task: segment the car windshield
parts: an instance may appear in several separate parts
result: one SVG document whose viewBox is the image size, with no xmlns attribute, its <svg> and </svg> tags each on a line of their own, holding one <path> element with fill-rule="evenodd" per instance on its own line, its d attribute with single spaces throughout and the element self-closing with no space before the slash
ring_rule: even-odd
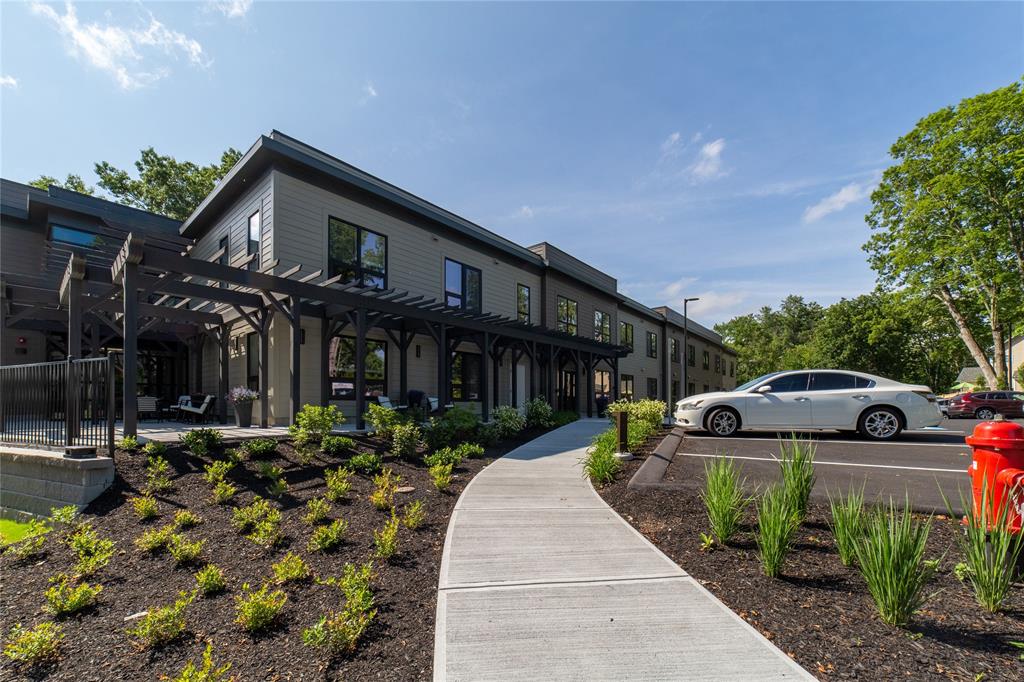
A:
<svg viewBox="0 0 1024 682">
<path fill-rule="evenodd" d="M 768 379 L 784 373 L 782 372 L 774 372 L 772 373 L 766 374 L 745 383 L 733 389 L 733 392 L 743 392 L 758 384 L 759 384 Z"/>
</svg>

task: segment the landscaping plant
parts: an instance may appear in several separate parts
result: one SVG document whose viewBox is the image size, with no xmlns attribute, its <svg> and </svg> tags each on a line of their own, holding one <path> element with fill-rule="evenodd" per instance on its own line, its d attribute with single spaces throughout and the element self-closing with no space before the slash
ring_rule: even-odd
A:
<svg viewBox="0 0 1024 682">
<path fill-rule="evenodd" d="M 84 577 L 93 575 L 108 564 L 115 551 L 115 544 L 112 540 L 100 538 L 88 523 L 79 525 L 75 532 L 68 537 L 67 542 L 77 558 L 74 568 L 77 575 Z"/>
<path fill-rule="evenodd" d="M 166 492 L 173 490 L 174 486 L 170 476 L 171 469 L 169 464 L 166 459 L 161 456 L 147 458 L 145 469 L 146 483 L 145 488 L 146 492 L 150 494 L 158 492 Z"/>
<path fill-rule="evenodd" d="M 215 485 L 226 480 L 226 476 L 235 466 L 234 462 L 227 460 L 220 460 L 207 464 L 204 468 L 204 472 L 203 476 L 205 481 L 211 485 Z"/>
<path fill-rule="evenodd" d="M 375 403 L 370 403 L 367 407 L 367 412 L 365 415 L 366 422 L 370 424 L 376 436 L 381 439 L 388 440 L 391 436 L 395 427 L 399 425 L 402 421 L 402 417 L 398 411 Z"/>
<path fill-rule="evenodd" d="M 307 547 L 309 551 L 329 552 L 339 545 L 343 540 L 348 528 L 348 523 L 342 519 L 337 519 L 327 525 L 317 526 L 313 531 Z"/>
<path fill-rule="evenodd" d="M 351 472 L 343 467 L 339 467 L 334 470 L 325 470 L 326 494 L 327 499 L 337 502 L 343 500 L 351 489 Z"/>
<path fill-rule="evenodd" d="M 621 461 L 615 457 L 617 442 L 614 429 L 609 429 L 596 436 L 585 457 L 581 459 L 584 477 L 588 478 L 596 487 L 602 487 L 612 482 L 621 467 Z"/>
<path fill-rule="evenodd" d="M 622 399 L 608 404 L 606 411 L 610 420 L 614 420 L 614 414 L 620 412 L 627 412 L 629 423 L 644 424 L 649 434 L 662 426 L 667 409 L 666 403 L 658 400 L 646 399 L 633 401 Z"/>
<path fill-rule="evenodd" d="M 220 446 L 223 439 L 223 435 L 219 430 L 211 428 L 204 427 L 187 431 L 178 437 L 183 446 L 191 452 L 195 457 L 205 457 L 212 451 Z"/>
<path fill-rule="evenodd" d="M 202 523 L 201 517 L 189 510 L 180 510 L 175 515 L 173 521 L 173 527 L 179 529 L 186 529 L 194 527 Z"/>
<path fill-rule="evenodd" d="M 787 442 L 779 440 L 780 454 L 779 461 L 783 488 L 797 517 L 798 523 L 802 523 L 806 515 L 809 497 L 815 479 L 814 470 L 814 458 L 817 445 L 812 441 L 800 441 L 794 433 Z"/>
<path fill-rule="evenodd" d="M 271 438 L 257 438 L 243 442 L 241 446 L 251 459 L 260 459 L 270 457 L 276 453 L 278 444 L 277 441 Z"/>
<path fill-rule="evenodd" d="M 512 438 L 519 434 L 526 426 L 526 418 L 520 414 L 517 408 L 510 406 L 502 406 L 495 409 L 492 414 L 492 423 L 494 424 L 498 438 L 503 440 Z"/>
<path fill-rule="evenodd" d="M 258 474 L 262 479 L 275 480 L 280 479 L 284 472 L 282 467 L 266 461 L 258 463 Z"/>
<path fill-rule="evenodd" d="M 333 612 L 320 618 L 318 622 L 303 632 L 303 642 L 309 646 L 326 648 L 333 654 L 354 651 L 361 637 L 376 615 L 376 611 L 373 607 L 374 597 L 369 585 L 372 574 L 372 564 L 365 564 L 358 568 L 349 563 L 345 565 L 343 578 L 339 581 L 328 581 L 340 586 L 345 598 L 343 610 L 339 613 Z"/>
<path fill-rule="evenodd" d="M 367 475 L 371 475 L 377 473 L 382 468 L 382 458 L 378 455 L 374 453 L 360 453 L 351 457 L 348 462 L 348 467 L 353 471 Z"/>
<path fill-rule="evenodd" d="M 307 525 L 313 526 L 317 525 L 328 518 L 331 507 L 330 503 L 324 498 L 319 497 L 310 499 L 306 505 L 307 512 L 302 518 L 303 523 Z"/>
<path fill-rule="evenodd" d="M 721 545 L 726 545 L 737 532 L 745 510 L 751 499 L 742 492 L 745 481 L 741 481 L 737 467 L 732 459 L 720 457 L 705 463 L 706 485 L 700 495 L 705 507 L 713 535 Z"/>
<path fill-rule="evenodd" d="M 281 560 L 271 565 L 271 568 L 277 584 L 302 581 L 310 577 L 310 570 L 308 564 L 298 555 L 292 552 L 288 552 Z"/>
<path fill-rule="evenodd" d="M 181 636 L 185 629 L 185 611 L 195 598 L 195 592 L 190 594 L 182 591 L 173 605 L 149 609 L 146 615 L 141 618 L 137 625 L 128 629 L 128 634 L 135 638 L 146 648 L 151 648 L 174 640 Z"/>
<path fill-rule="evenodd" d="M 266 629 L 274 623 L 287 600 L 287 595 L 281 590 L 270 591 L 270 584 L 264 583 L 259 590 L 253 592 L 248 584 L 244 584 L 242 588 L 242 594 L 236 596 L 236 623 L 240 624 L 245 631 L 252 632 L 258 632 Z"/>
<path fill-rule="evenodd" d="M 158 441 L 148 441 L 142 448 L 142 452 L 149 457 L 164 456 L 167 451 L 167 446 L 165 443 Z"/>
<path fill-rule="evenodd" d="M 157 517 L 159 513 L 157 502 L 150 494 L 134 497 L 130 499 L 134 512 L 139 519 L 143 521 L 151 520 Z"/>
<path fill-rule="evenodd" d="M 392 508 L 395 492 L 398 484 L 401 480 L 400 476 L 394 474 L 392 468 L 386 468 L 382 473 L 374 476 L 374 489 L 369 498 L 374 507 L 379 510 L 387 510 Z"/>
<path fill-rule="evenodd" d="M 408 460 L 414 458 L 422 436 L 421 430 L 415 423 L 399 423 L 394 426 L 391 432 L 392 452 L 397 457 Z"/>
<path fill-rule="evenodd" d="M 387 561 L 397 553 L 399 520 L 393 512 L 391 518 L 388 520 L 380 531 L 374 530 L 373 532 L 375 552 L 374 553 L 376 557 Z"/>
<path fill-rule="evenodd" d="M 329 436 L 324 437 L 319 445 L 323 453 L 331 457 L 340 457 L 355 450 L 356 444 L 352 438 L 345 436 Z"/>
<path fill-rule="evenodd" d="M 455 447 L 454 451 L 460 460 L 484 457 L 485 449 L 482 445 L 474 443 L 462 443 Z"/>
<path fill-rule="evenodd" d="M 416 530 L 422 525 L 426 517 L 426 513 L 423 507 L 422 501 L 416 500 L 406 506 L 401 520 L 403 525 L 411 530 Z"/>
<path fill-rule="evenodd" d="M 225 504 L 232 499 L 237 492 L 236 486 L 226 481 L 220 481 L 214 486 L 212 495 L 213 501 L 217 504 Z"/>
<path fill-rule="evenodd" d="M 840 560 L 844 566 L 852 566 L 856 558 L 856 546 L 864 534 L 865 524 L 864 491 L 863 486 L 859 491 L 851 489 L 845 497 L 840 492 L 835 500 L 829 494 L 829 500 L 831 512 L 831 527 L 835 540 Z"/>
<path fill-rule="evenodd" d="M 423 437 L 428 449 L 435 450 L 456 445 L 459 443 L 474 440 L 478 433 L 481 423 L 478 415 L 464 408 L 456 407 L 447 410 L 441 417 L 431 417 L 423 433 Z"/>
<path fill-rule="evenodd" d="M 924 587 L 936 570 L 924 561 L 924 554 L 931 523 L 931 516 L 922 522 L 915 521 L 909 509 L 909 498 L 900 511 L 890 498 L 888 507 L 875 510 L 867 515 L 863 536 L 855 545 L 857 562 L 882 620 L 891 625 L 902 626 L 909 622 L 912 615 L 925 601 Z"/>
<path fill-rule="evenodd" d="M 140 447 L 136 436 L 132 435 L 126 435 L 114 445 L 116 448 L 127 452 L 135 452 Z"/>
<path fill-rule="evenodd" d="M 24 561 L 41 554 L 44 547 L 47 535 L 52 529 L 44 520 L 32 519 L 28 523 L 28 527 L 22 539 L 8 546 L 4 551 L 20 561 Z"/>
<path fill-rule="evenodd" d="M 226 589 L 226 579 L 223 570 L 214 564 L 208 564 L 194 574 L 197 583 L 197 587 L 204 596 L 210 596 L 221 592 Z"/>
<path fill-rule="evenodd" d="M 5 636 L 4 655 L 21 666 L 29 667 L 38 665 L 57 658 L 64 635 L 63 630 L 60 626 L 52 622 L 45 621 L 32 628 L 25 628 L 19 623 L 15 624 Z"/>
<path fill-rule="evenodd" d="M 529 428 L 548 428 L 554 424 L 554 413 L 552 408 L 543 395 L 526 402 L 525 411 L 526 426 Z"/>
<path fill-rule="evenodd" d="M 58 574 L 50 579 L 50 587 L 46 590 L 45 595 L 49 611 L 56 616 L 65 616 L 79 611 L 92 605 L 103 588 L 101 584 L 91 585 L 84 583 L 77 583 L 69 576 L 65 574 Z"/>
<path fill-rule="evenodd" d="M 208 642 L 203 655 L 202 667 L 198 667 L 190 660 L 178 675 L 174 678 L 172 682 L 232 682 L 233 677 L 228 679 L 227 674 L 231 667 L 230 662 L 220 667 L 215 667 L 212 656 L 212 643 Z"/>
<path fill-rule="evenodd" d="M 344 423 L 344 417 L 336 405 L 322 406 L 305 404 L 296 415 L 294 423 L 289 427 L 289 431 L 298 445 L 307 443 L 320 444 L 326 436 L 330 435 L 335 425 Z"/>
<path fill-rule="evenodd" d="M 181 534 L 172 534 L 167 543 L 167 549 L 178 565 L 190 564 L 196 561 L 199 557 L 205 544 L 205 540 L 191 541 Z"/>
<path fill-rule="evenodd" d="M 424 465 L 431 467 L 439 465 L 448 465 L 454 468 L 460 464 L 463 457 L 461 452 L 457 448 L 445 447 L 423 457 Z"/>
<path fill-rule="evenodd" d="M 428 472 L 434 485 L 438 490 L 443 491 L 447 489 L 450 485 L 452 480 L 452 464 L 437 464 L 429 467 Z"/>
<path fill-rule="evenodd" d="M 266 492 L 269 497 L 277 498 L 289 491 L 288 483 L 282 478 L 278 478 L 273 480 L 266 486 Z"/>
<path fill-rule="evenodd" d="M 155 554 L 165 549 L 173 532 L 173 528 L 169 526 L 159 529 L 153 529 L 143 532 L 142 535 L 135 539 L 134 543 L 141 551 L 149 553 Z"/>
<path fill-rule="evenodd" d="M 764 492 L 757 506 L 758 516 L 758 528 L 756 534 L 758 553 L 764 573 L 770 577 L 778 577 L 790 548 L 793 536 L 799 524 L 790 498 L 783 487 L 772 485 Z"/>
</svg>

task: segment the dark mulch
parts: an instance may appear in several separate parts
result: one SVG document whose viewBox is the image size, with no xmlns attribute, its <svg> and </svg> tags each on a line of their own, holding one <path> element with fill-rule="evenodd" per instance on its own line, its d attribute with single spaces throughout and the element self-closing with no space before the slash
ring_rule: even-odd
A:
<svg viewBox="0 0 1024 682">
<path fill-rule="evenodd" d="M 960 583 L 951 570 L 960 559 L 954 543 L 955 522 L 939 516 L 933 523 L 926 556 L 941 559 L 939 573 L 929 587 L 935 593 L 905 630 L 881 623 L 863 580 L 856 569 L 844 567 L 839 560 L 828 525 L 829 508 L 813 502 L 806 523 L 801 527 L 781 578 L 772 580 L 761 573 L 753 531 L 755 516 L 751 509 L 745 527 L 732 546 L 702 553 L 700 533 L 710 530 L 698 492 L 704 472 L 697 466 L 675 471 L 677 479 L 685 474 L 692 484 L 678 489 L 639 492 L 627 491 L 626 484 L 643 460 L 628 462 L 616 482 L 600 491 L 601 496 L 635 527 L 713 593 L 819 679 L 826 680 L 1024 680 L 1024 663 L 1018 659 L 1023 652 L 1008 643 L 1012 641 L 1024 642 L 1024 587 L 1016 586 L 1005 612 L 992 616 L 976 603 L 969 586 Z"/>
<path fill-rule="evenodd" d="M 144 454 L 116 453 L 117 479 L 113 487 L 86 509 L 83 518 L 92 522 L 100 535 L 116 540 L 118 553 L 94 580 L 104 584 L 96 607 L 61 621 L 66 637 L 59 662 L 45 669 L 22 671 L 4 660 L 0 679 L 105 680 L 153 680 L 177 674 L 189 659 L 199 662 L 207 641 L 213 641 L 215 662 L 232 662 L 231 673 L 239 680 L 431 680 L 438 573 L 448 521 L 457 498 L 469 481 L 494 458 L 543 432 L 532 431 L 487 450 L 484 458 L 464 461 L 447 493 L 436 491 L 424 466 L 385 457 L 385 463 L 416 491 L 395 496 L 399 511 L 412 500 L 423 500 L 428 522 L 415 532 L 401 527 L 398 554 L 390 563 L 375 562 L 376 619 L 354 654 L 331 660 L 326 653 L 303 646 L 301 632 L 329 610 L 340 610 L 342 599 L 339 589 L 310 582 L 283 587 L 289 597 L 278 626 L 265 634 L 250 637 L 235 622 L 234 598 L 245 581 L 256 586 L 273 575 L 269 566 L 292 550 L 304 557 L 318 578 L 340 576 L 346 562 L 361 563 L 372 559 L 374 529 L 379 529 L 389 516 L 370 505 L 371 477 L 355 475 L 347 503 L 333 505 L 332 518 L 342 517 L 350 523 L 344 544 L 330 555 L 305 550 L 312 529 L 300 522 L 308 499 L 324 494 L 323 468 L 336 466 L 344 460 L 323 459 L 303 467 L 289 444 L 281 443 L 276 463 L 283 467 L 291 490 L 279 499 L 286 542 L 270 551 L 237 534 L 230 524 L 231 509 L 264 494 L 266 482 L 256 477 L 257 462 L 248 462 L 228 476 L 241 490 L 232 505 L 213 505 L 209 485 L 201 478 L 204 462 L 173 446 L 166 457 L 176 472 L 174 491 L 157 497 L 162 515 L 153 522 L 140 523 L 127 500 L 144 485 Z M 203 559 L 221 567 L 228 576 L 229 591 L 211 598 L 198 597 L 186 612 L 188 631 L 183 639 L 152 651 L 140 650 L 126 633 L 126 616 L 171 603 L 180 590 L 192 591 L 196 566 L 176 567 L 170 555 L 144 556 L 132 543 L 144 530 L 169 523 L 177 510 L 188 508 L 202 517 L 204 523 L 183 533 L 192 539 L 204 539 Z M 5 633 L 16 621 L 30 626 L 48 618 L 43 595 L 51 575 L 72 570 L 71 550 L 50 538 L 45 559 L 23 564 L 1 555 L 0 627 Z M 379 442 L 362 438 L 360 449 L 385 453 Z"/>
</svg>

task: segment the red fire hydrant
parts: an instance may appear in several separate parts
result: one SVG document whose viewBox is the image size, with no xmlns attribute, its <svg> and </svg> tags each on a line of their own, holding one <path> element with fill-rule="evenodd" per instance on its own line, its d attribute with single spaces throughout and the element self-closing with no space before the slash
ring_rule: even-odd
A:
<svg viewBox="0 0 1024 682">
<path fill-rule="evenodd" d="M 1024 514 L 1024 428 L 1019 424 L 1005 420 L 998 414 L 996 420 L 980 423 L 966 441 L 973 451 L 973 461 L 967 472 L 972 480 L 974 510 L 977 518 L 988 518 L 989 523 L 1001 516 L 1004 505 L 1009 505 L 1007 512 L 1007 522 L 1011 532 L 1020 533 Z M 982 508 L 983 495 L 986 489 L 992 515 L 984 514 Z"/>
</svg>

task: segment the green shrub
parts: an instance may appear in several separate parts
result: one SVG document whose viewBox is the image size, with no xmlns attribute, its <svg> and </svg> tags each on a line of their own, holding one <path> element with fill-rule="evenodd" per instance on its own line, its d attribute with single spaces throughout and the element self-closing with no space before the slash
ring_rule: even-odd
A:
<svg viewBox="0 0 1024 682">
<path fill-rule="evenodd" d="M 493 423 L 496 428 L 498 438 L 503 440 L 512 438 L 519 434 L 526 426 L 527 421 L 525 417 L 521 415 L 515 407 L 509 406 L 502 406 L 495 409 L 492 415 Z"/>
<path fill-rule="evenodd" d="M 221 445 L 223 438 L 223 433 L 216 429 L 204 427 L 187 431 L 179 436 L 180 443 L 186 448 L 196 457 L 205 457 L 212 451 Z"/>
<path fill-rule="evenodd" d="M 237 487 L 226 481 L 221 481 L 215 484 L 212 493 L 213 501 L 217 504 L 225 504 L 231 500 L 237 492 Z"/>
<path fill-rule="evenodd" d="M 266 629 L 274 623 L 287 600 L 287 595 L 281 590 L 270 591 L 270 585 L 265 583 L 256 591 L 252 591 L 247 583 L 243 585 L 241 595 L 236 596 L 236 622 L 249 632 L 258 632 Z"/>
<path fill-rule="evenodd" d="M 235 509 L 232 516 L 232 525 L 241 533 L 246 533 L 248 538 L 258 544 L 268 547 L 276 545 L 281 540 L 280 525 L 282 516 L 280 510 L 272 507 L 268 501 L 256 495 L 250 505 Z"/>
<path fill-rule="evenodd" d="M 422 501 L 416 500 L 406 506 L 401 520 L 403 525 L 412 530 L 418 529 L 424 522 L 426 517 L 426 513 L 423 507 Z"/>
<path fill-rule="evenodd" d="M 324 498 L 313 498 L 308 501 L 306 506 L 307 512 L 302 518 L 303 523 L 307 525 L 314 526 L 327 519 L 331 509 L 330 503 Z"/>
<path fill-rule="evenodd" d="M 43 622 L 33 628 L 29 629 L 23 627 L 20 623 L 16 624 L 10 629 L 5 638 L 4 655 L 19 665 L 27 667 L 35 666 L 57 658 L 64 636 L 63 629 L 58 625 L 52 622 Z"/>
<path fill-rule="evenodd" d="M 382 468 L 382 459 L 379 455 L 372 453 L 361 453 L 351 457 L 348 463 L 348 467 L 352 470 L 365 475 L 369 475 L 377 473 Z"/>
<path fill-rule="evenodd" d="M 443 491 L 447 489 L 450 485 L 452 480 L 452 464 L 436 464 L 429 467 L 428 472 L 434 485 L 438 490 Z"/>
<path fill-rule="evenodd" d="M 76 522 L 79 517 L 79 509 L 74 505 L 67 505 L 59 508 L 55 507 L 51 508 L 50 520 L 55 526 L 70 527 Z"/>
<path fill-rule="evenodd" d="M 476 431 L 473 439 L 484 446 L 489 447 L 496 445 L 500 440 L 498 428 L 496 424 L 492 423 L 480 424 Z"/>
<path fill-rule="evenodd" d="M 5 551 L 19 561 L 23 561 L 40 555 L 45 545 L 46 536 L 52 529 L 45 521 L 37 519 L 30 519 L 26 531 L 21 540 L 8 545 Z"/>
<path fill-rule="evenodd" d="M 169 542 L 173 531 L 172 527 L 168 526 L 160 529 L 154 529 L 146 531 L 133 542 L 141 551 L 154 554 L 158 553 L 166 548 Z"/>
<path fill-rule="evenodd" d="M 167 543 L 167 549 L 178 565 L 194 563 L 199 557 L 205 544 L 205 540 L 192 541 L 188 540 L 185 536 L 177 534 L 172 534 Z"/>
<path fill-rule="evenodd" d="M 264 479 L 275 480 L 280 479 L 283 475 L 284 471 L 282 467 L 268 462 L 260 462 L 258 466 L 258 476 Z"/>
<path fill-rule="evenodd" d="M 330 435 L 335 425 L 344 423 L 344 416 L 335 405 L 321 406 L 307 404 L 296 414 L 295 421 L 288 429 L 298 444 L 311 443 L 320 444 L 326 436 Z"/>
<path fill-rule="evenodd" d="M 385 407 L 375 403 L 370 403 L 367 407 L 367 411 L 365 415 L 366 420 L 371 426 L 376 436 L 382 439 L 386 440 L 390 438 L 394 428 L 402 422 L 402 417 L 399 412 L 393 409 Z"/>
<path fill-rule="evenodd" d="M 68 539 L 68 543 L 77 558 L 75 569 L 76 574 L 83 577 L 91 576 L 108 564 L 115 551 L 115 544 L 112 540 L 100 538 L 89 524 L 81 524 L 77 529 Z"/>
<path fill-rule="evenodd" d="M 241 464 L 249 459 L 247 451 L 240 447 L 238 448 L 230 448 L 225 451 L 225 460 L 233 465 Z"/>
<path fill-rule="evenodd" d="M 180 510 L 175 515 L 173 521 L 173 527 L 180 529 L 186 529 L 194 527 L 202 523 L 202 518 L 190 510 Z"/>
<path fill-rule="evenodd" d="M 342 467 L 332 470 L 325 470 L 325 478 L 327 491 L 326 496 L 329 500 L 337 502 L 345 498 L 351 489 L 351 472 Z"/>
<path fill-rule="evenodd" d="M 815 480 L 814 469 L 814 460 L 816 445 L 811 441 L 799 441 L 794 433 L 788 443 L 780 440 L 780 468 L 783 488 L 790 501 L 790 505 L 797 517 L 798 523 L 802 523 L 806 515 L 809 497 Z"/>
<path fill-rule="evenodd" d="M 323 438 L 320 444 L 321 451 L 326 455 L 332 457 L 340 457 L 356 449 L 356 443 L 352 438 L 345 436 L 336 436 L 328 435 Z"/>
<path fill-rule="evenodd" d="M 428 449 L 433 450 L 456 445 L 461 442 L 473 440 L 478 431 L 480 420 L 476 414 L 464 408 L 455 407 L 447 410 L 443 416 L 431 418 L 423 434 Z"/>
<path fill-rule="evenodd" d="M 463 443 L 454 448 L 455 452 L 459 457 L 461 459 L 467 459 L 483 457 L 485 453 L 485 449 L 482 445 L 474 443 Z"/>
<path fill-rule="evenodd" d="M 268 548 L 275 546 L 283 540 L 280 528 L 281 520 L 281 512 L 274 509 L 270 516 L 259 521 L 247 536 L 248 539 L 255 543 Z"/>
<path fill-rule="evenodd" d="M 554 424 L 554 412 L 551 406 L 542 395 L 527 402 L 525 412 L 526 426 L 530 428 L 548 428 Z"/>
<path fill-rule="evenodd" d="M 241 448 L 253 459 L 258 459 L 270 457 L 276 453 L 278 445 L 277 441 L 271 438 L 258 438 L 245 441 L 241 444 Z"/>
<path fill-rule="evenodd" d="M 169 464 L 166 459 L 160 456 L 148 458 L 145 468 L 146 483 L 145 487 L 146 493 L 166 492 L 174 489 L 174 485 L 171 479 L 171 469 Z"/>
<path fill-rule="evenodd" d="M 840 492 L 836 500 L 829 496 L 831 516 L 830 525 L 835 541 L 841 563 L 846 566 L 851 566 L 856 560 L 856 546 L 863 536 L 865 525 L 864 492 L 862 487 L 860 491 L 851 489 L 845 498 Z"/>
<path fill-rule="evenodd" d="M 135 514 L 141 521 L 147 521 L 156 518 L 159 514 L 158 506 L 156 501 L 150 494 L 134 497 L 130 499 Z"/>
<path fill-rule="evenodd" d="M 271 565 L 276 584 L 282 584 L 292 582 L 299 582 L 305 580 L 310 577 L 310 569 L 307 563 L 298 555 L 292 552 L 288 552 L 281 560 Z"/>
<path fill-rule="evenodd" d="M 926 600 L 923 590 L 936 568 L 924 561 L 924 554 L 931 523 L 930 517 L 922 523 L 915 522 L 909 509 L 897 510 L 891 498 L 887 509 L 878 509 L 867 515 L 864 533 L 855 547 L 857 562 L 882 620 L 892 625 L 905 625 L 913 614 Z"/>
<path fill-rule="evenodd" d="M 444 447 L 428 455 L 425 455 L 423 459 L 425 465 L 432 467 L 439 465 L 448 465 L 453 468 L 459 465 L 462 460 L 462 455 L 455 448 L 449 447 Z"/>
<path fill-rule="evenodd" d="M 981 500 L 974 500 L 978 504 L 968 503 L 961 493 L 961 505 L 966 511 L 966 522 L 963 532 L 954 532 L 957 542 L 964 556 L 966 569 L 960 570 L 973 589 L 977 601 L 985 610 L 994 613 L 1001 609 L 1009 594 L 1014 577 L 1015 570 L 1024 548 L 1024 534 L 1011 532 L 1009 514 L 1011 506 L 1007 500 L 997 511 L 995 497 L 991 495 L 986 477 L 983 483 Z M 950 509 L 949 514 L 951 518 L 957 518 Z M 949 509 L 948 499 L 945 504 Z"/>
<path fill-rule="evenodd" d="M 149 648 L 175 640 L 183 634 L 186 626 L 185 619 L 185 611 L 195 598 L 195 593 L 189 594 L 182 591 L 173 605 L 149 609 L 147 614 L 141 618 L 136 626 L 128 629 L 128 634 L 138 640 L 145 647 Z"/>
<path fill-rule="evenodd" d="M 226 579 L 223 570 L 214 564 L 208 564 L 194 574 L 198 588 L 203 595 L 208 596 L 220 593 L 226 589 Z"/>
<path fill-rule="evenodd" d="M 307 549 L 311 551 L 329 552 L 339 545 L 343 540 L 348 528 L 348 523 L 342 519 L 337 519 L 326 525 L 317 526 L 313 531 Z"/>
<path fill-rule="evenodd" d="M 392 453 L 399 458 L 408 459 L 412 459 L 415 457 L 422 435 L 421 429 L 415 424 L 411 423 L 400 423 L 395 425 L 391 431 L 392 445 Z"/>
<path fill-rule="evenodd" d="M 744 481 L 741 481 L 738 471 L 733 460 L 722 457 L 705 464 L 706 485 L 701 495 L 713 534 L 720 544 L 726 545 L 738 530 L 745 510 L 751 499 L 743 493 Z"/>
<path fill-rule="evenodd" d="M 384 560 L 388 560 L 394 556 L 397 551 L 398 539 L 399 520 L 393 512 L 391 518 L 388 520 L 380 531 L 374 530 L 373 532 L 375 552 L 374 553 L 376 557 Z"/>
<path fill-rule="evenodd" d="M 374 489 L 370 496 L 370 500 L 374 507 L 379 510 L 386 510 L 392 508 L 394 497 L 398 484 L 401 481 L 401 477 L 393 473 L 392 469 L 386 468 L 382 473 L 374 476 Z"/>
<path fill-rule="evenodd" d="M 226 677 L 232 665 L 230 662 L 220 667 L 215 667 L 212 656 L 212 644 L 208 642 L 203 655 L 202 667 L 197 667 L 190 659 L 180 674 L 174 678 L 172 682 L 232 682 L 233 678 Z"/>
<path fill-rule="evenodd" d="M 796 514 L 791 505 L 791 500 L 784 488 L 773 484 L 764 492 L 757 506 L 758 516 L 758 527 L 756 535 L 758 554 L 764 573 L 770 577 L 778 577 L 791 546 L 793 536 L 799 524 Z"/>
<path fill-rule="evenodd" d="M 266 486 L 266 492 L 269 497 L 278 498 L 289 491 L 289 486 L 283 478 L 278 478 L 273 480 Z"/>
<path fill-rule="evenodd" d="M 138 450 L 139 444 L 136 436 L 132 435 L 126 435 L 119 441 L 115 445 L 116 448 L 127 452 L 134 452 Z"/>
<path fill-rule="evenodd" d="M 51 586 L 45 592 L 49 612 L 57 616 L 65 616 L 79 611 L 92 605 L 103 588 L 101 584 L 91 585 L 87 583 L 75 583 L 73 579 L 65 574 L 58 574 L 50 579 Z"/>
<path fill-rule="evenodd" d="M 325 615 L 314 625 L 303 632 L 303 641 L 306 645 L 326 648 L 333 654 L 354 651 L 361 637 L 376 615 L 376 611 L 373 607 L 374 597 L 370 587 L 370 582 L 372 575 L 372 565 L 368 563 L 357 568 L 351 564 L 345 564 L 342 580 L 338 581 L 328 581 L 340 586 L 345 599 L 343 612 Z"/>
<path fill-rule="evenodd" d="M 208 484 L 213 485 L 225 481 L 228 474 L 234 467 L 236 463 L 226 460 L 219 460 L 207 464 L 204 468 L 204 479 Z"/>
<path fill-rule="evenodd" d="M 615 429 L 608 429 L 595 437 L 586 455 L 581 461 L 584 475 L 597 487 L 602 487 L 614 481 L 615 476 L 621 468 L 621 462 L 615 455 L 617 448 L 617 441 Z"/>
<path fill-rule="evenodd" d="M 658 429 L 662 426 L 667 409 L 665 403 L 659 400 L 647 399 L 632 401 L 622 399 L 608 404 L 606 411 L 610 419 L 614 419 L 614 414 L 618 412 L 627 412 L 629 423 L 645 424 L 648 428 L 649 432 Z"/>
<path fill-rule="evenodd" d="M 141 451 L 149 457 L 164 456 L 167 452 L 167 446 L 165 443 L 158 441 L 148 441 L 143 447 Z"/>
<path fill-rule="evenodd" d="M 574 411 L 556 411 L 552 418 L 553 426 L 558 427 L 564 426 L 579 420 L 579 414 Z"/>
</svg>

